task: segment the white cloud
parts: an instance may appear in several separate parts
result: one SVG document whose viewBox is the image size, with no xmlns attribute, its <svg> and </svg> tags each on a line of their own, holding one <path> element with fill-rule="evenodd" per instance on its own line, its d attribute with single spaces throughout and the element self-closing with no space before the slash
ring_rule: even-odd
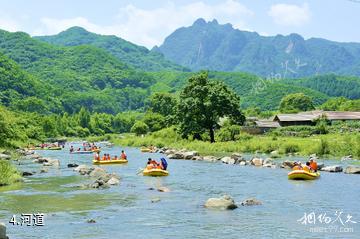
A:
<svg viewBox="0 0 360 239">
<path fill-rule="evenodd" d="M 137 7 L 131 4 L 119 9 L 118 15 L 114 17 L 112 24 L 104 26 L 98 25 L 82 17 L 78 17 L 70 19 L 61 19 L 45 18 L 41 19 L 42 27 L 33 32 L 33 35 L 55 34 L 72 26 L 80 26 L 85 28 L 90 31 L 102 34 L 107 34 L 116 35 L 132 42 L 149 47 L 161 44 L 165 37 L 172 33 L 175 29 L 192 24 L 196 19 L 201 17 L 207 20 L 217 19 L 221 23 L 226 23 L 231 22 L 236 28 L 247 29 L 245 20 L 255 14 L 245 6 L 236 0 L 227 0 L 221 3 L 212 5 L 200 1 L 180 6 L 170 2 L 163 6 L 153 9 L 145 9 Z"/>
<path fill-rule="evenodd" d="M 1 29 L 12 32 L 18 31 L 20 30 L 20 26 L 16 21 L 9 17 L 1 13 L 0 16 L 0 29 Z"/>
<path fill-rule="evenodd" d="M 273 21 L 277 24 L 285 26 L 301 26 L 309 22 L 310 18 L 311 18 L 311 14 L 307 3 L 305 3 L 301 6 L 289 4 L 278 4 L 272 5 L 269 11 L 268 10 L 268 15 L 273 18 Z"/>
</svg>

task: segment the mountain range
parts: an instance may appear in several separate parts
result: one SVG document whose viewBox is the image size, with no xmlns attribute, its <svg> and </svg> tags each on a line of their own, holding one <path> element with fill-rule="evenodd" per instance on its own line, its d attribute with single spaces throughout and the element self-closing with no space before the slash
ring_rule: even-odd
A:
<svg viewBox="0 0 360 239">
<path fill-rule="evenodd" d="M 186 83 L 188 78 L 199 69 L 209 70 L 209 79 L 223 81 L 240 95 L 242 107 L 258 107 L 264 110 L 276 110 L 281 98 L 288 94 L 302 92 L 312 97 L 317 106 L 332 97 L 360 98 L 360 78 L 350 75 L 358 75 L 359 67 L 354 63 L 360 56 L 357 43 L 339 43 L 318 39 L 305 40 L 299 35 L 264 37 L 254 33 L 236 30 L 230 24 L 220 25 L 215 21 L 209 22 L 199 19 L 192 26 L 178 29 L 165 40 L 164 44 L 151 50 L 142 47 L 115 36 L 105 36 L 89 32 L 79 27 L 73 27 L 56 35 L 32 37 L 24 32 L 8 32 L 0 29 L 0 104 L 16 110 L 44 113 L 77 112 L 83 106 L 93 112 L 116 113 L 129 110 L 144 110 L 146 99 L 154 92 L 166 92 L 177 93 Z M 302 71 L 282 73 L 275 73 L 284 67 L 276 68 L 287 56 L 295 59 L 301 55 L 308 57 L 296 61 Z M 304 62 L 321 61 L 324 67 L 320 67 L 317 72 Z M 350 62 L 346 69 L 338 66 Z"/>
<path fill-rule="evenodd" d="M 269 36 L 262 36 L 255 32 L 242 31 L 233 28 L 231 24 L 227 24 L 221 25 L 215 20 L 208 22 L 200 18 L 194 22 L 192 26 L 179 28 L 167 37 L 162 45 L 158 47 L 154 47 L 153 51 L 162 53 L 167 59 L 196 71 L 196 70 L 207 69 L 217 71 L 239 71 L 253 73 L 261 76 L 270 78 L 274 76 L 284 78 L 293 78 L 333 73 L 343 75 L 353 75 L 360 76 L 360 43 L 341 43 L 318 38 L 311 38 L 306 40 L 301 36 L 297 34 Z"/>
</svg>

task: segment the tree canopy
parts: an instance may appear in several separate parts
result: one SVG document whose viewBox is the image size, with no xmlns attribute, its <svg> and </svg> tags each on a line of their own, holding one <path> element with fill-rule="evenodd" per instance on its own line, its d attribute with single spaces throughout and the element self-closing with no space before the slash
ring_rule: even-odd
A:
<svg viewBox="0 0 360 239">
<path fill-rule="evenodd" d="M 308 96 L 302 93 L 296 93 L 294 94 L 290 94 L 286 96 L 281 100 L 279 108 L 280 112 L 285 113 L 294 113 L 302 111 L 307 111 L 315 109 L 314 105 L 311 98 Z"/>
<path fill-rule="evenodd" d="M 177 114 L 177 118 L 179 122 L 179 128 L 183 137 L 187 137 L 191 135 L 196 139 L 201 139 L 201 134 L 208 130 L 210 139 L 211 142 L 215 142 L 214 131 L 218 124 L 220 118 L 226 116 L 230 118 L 235 122 L 239 124 L 243 123 L 245 119 L 240 109 L 240 97 L 221 82 L 215 81 L 208 81 L 208 72 L 204 72 L 193 76 L 189 79 L 187 84 L 180 94 L 181 101 L 178 105 Z"/>
</svg>

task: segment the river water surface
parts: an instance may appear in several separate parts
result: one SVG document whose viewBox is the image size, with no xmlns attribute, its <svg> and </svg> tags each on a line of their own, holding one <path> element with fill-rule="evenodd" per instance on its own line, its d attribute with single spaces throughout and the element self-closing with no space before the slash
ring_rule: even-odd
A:
<svg viewBox="0 0 360 239">
<path fill-rule="evenodd" d="M 320 180 L 310 181 L 288 181 L 287 170 L 262 168 L 196 161 L 168 160 L 170 176 L 158 178 L 146 177 L 137 175 L 139 168 L 144 167 L 148 157 L 161 158 L 160 154 L 141 153 L 138 148 L 125 148 L 130 162 L 126 165 L 103 166 L 107 171 L 118 173 L 121 177 L 121 184 L 107 189 L 98 189 L 86 190 L 77 188 L 76 185 L 86 183 L 89 178 L 79 175 L 67 167 L 67 163 L 91 164 L 92 155 L 70 155 L 67 149 L 60 151 L 38 151 L 43 156 L 60 159 L 61 163 L 60 169 L 49 167 L 48 173 L 38 173 L 25 179 L 25 182 L 14 186 L 0 188 L 0 221 L 5 222 L 10 239 L 41 238 L 166 238 L 360 238 L 360 192 L 359 187 L 360 175 L 322 173 Z M 264 205 L 249 207 L 241 207 L 232 211 L 216 211 L 203 208 L 204 202 L 211 197 L 218 197 L 224 194 L 230 194 L 238 203 L 247 198 L 256 196 Z M 45 225 L 40 227 L 14 225 L 7 223 L 13 215 L 20 217 L 22 213 L 44 213 Z M 39 171 L 41 166 L 26 159 L 17 167 L 29 171 Z M 316 215 L 315 223 L 304 225 L 299 221 L 305 214 Z M 160 192 L 148 189 L 163 186 L 169 188 L 171 192 Z M 113 155 L 120 152 L 121 148 L 115 147 L 104 151 Z M 327 218 L 332 220 L 328 224 L 320 220 L 325 213 Z M 97 223 L 86 223 L 89 218 L 95 219 Z M 346 223 L 347 215 L 352 216 L 351 221 Z M 152 199 L 162 200 L 152 204 Z M 340 218 L 336 216 L 337 211 Z"/>
</svg>

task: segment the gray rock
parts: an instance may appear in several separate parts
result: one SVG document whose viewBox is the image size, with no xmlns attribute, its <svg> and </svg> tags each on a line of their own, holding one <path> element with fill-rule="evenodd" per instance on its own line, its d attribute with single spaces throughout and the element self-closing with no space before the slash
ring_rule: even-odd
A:
<svg viewBox="0 0 360 239">
<path fill-rule="evenodd" d="M 75 168 L 79 166 L 78 164 L 74 163 L 71 163 L 67 164 L 67 167 L 70 168 Z"/>
<path fill-rule="evenodd" d="M 341 161 L 353 160 L 351 159 L 353 159 L 352 155 L 350 155 L 342 157 Z"/>
<path fill-rule="evenodd" d="M 166 187 L 162 186 L 160 187 L 159 188 L 158 186 L 157 191 L 162 192 L 170 192 L 170 189 Z"/>
<path fill-rule="evenodd" d="M 0 239 L 8 239 L 8 237 L 6 235 L 6 227 L 4 223 L 0 223 Z"/>
<path fill-rule="evenodd" d="M 164 151 L 164 155 L 165 154 L 167 155 L 174 154 L 176 151 L 172 149 L 168 149 Z"/>
<path fill-rule="evenodd" d="M 94 168 L 87 165 L 79 165 L 78 167 L 74 168 L 74 171 L 76 171 L 80 173 L 82 175 L 89 175 L 94 169 Z"/>
<path fill-rule="evenodd" d="M 224 210 L 230 210 L 235 209 L 238 207 L 232 197 L 228 195 L 225 195 L 219 198 L 210 198 L 206 201 L 205 206 L 207 208 L 219 209 Z"/>
<path fill-rule="evenodd" d="M 191 159 L 193 160 L 202 161 L 203 159 L 203 157 L 201 156 L 195 156 Z"/>
<path fill-rule="evenodd" d="M 325 164 L 323 163 L 318 163 L 317 166 L 318 166 L 318 170 L 320 170 L 325 167 Z"/>
<path fill-rule="evenodd" d="M 22 176 L 31 176 L 35 173 L 25 171 L 23 173 L 22 171 Z"/>
<path fill-rule="evenodd" d="M 294 167 L 295 163 L 294 161 L 290 161 L 286 160 L 287 161 L 283 161 L 280 166 L 281 168 L 292 169 Z"/>
<path fill-rule="evenodd" d="M 7 160 L 11 159 L 11 156 L 6 154 L 0 153 L 0 159 Z"/>
<path fill-rule="evenodd" d="M 228 157 L 224 157 L 220 159 L 223 163 L 228 164 L 235 164 L 236 160 L 234 158 Z"/>
<path fill-rule="evenodd" d="M 240 204 L 243 206 L 251 206 L 258 205 L 262 205 L 262 202 L 254 198 L 250 198 L 245 200 Z"/>
<path fill-rule="evenodd" d="M 151 203 L 156 203 L 161 201 L 161 199 L 159 198 L 152 198 L 151 201 Z"/>
<path fill-rule="evenodd" d="M 262 166 L 263 164 L 263 159 L 255 157 L 250 160 L 251 165 L 258 166 Z"/>
<path fill-rule="evenodd" d="M 60 161 L 56 159 L 47 159 L 47 162 L 45 162 L 44 161 L 43 166 L 52 166 L 59 167 L 60 165 Z"/>
<path fill-rule="evenodd" d="M 99 167 L 95 167 L 89 174 L 90 177 L 100 177 L 106 175 L 106 170 L 102 168 Z"/>
<path fill-rule="evenodd" d="M 212 162 L 216 162 L 220 159 L 218 157 L 212 156 L 204 156 L 203 159 L 203 161 Z"/>
<path fill-rule="evenodd" d="M 349 174 L 360 174 L 360 166 L 349 166 L 345 169 L 344 173 Z"/>
<path fill-rule="evenodd" d="M 182 154 L 182 155 L 184 159 L 189 160 L 190 160 L 194 157 L 199 155 L 197 151 L 189 151 Z"/>
<path fill-rule="evenodd" d="M 245 166 L 247 164 L 246 161 L 242 161 L 240 162 L 239 163 L 240 166 Z"/>
<path fill-rule="evenodd" d="M 342 166 L 338 165 L 334 165 L 332 166 L 328 166 L 321 168 L 321 171 L 332 172 L 342 172 L 343 170 Z"/>
<path fill-rule="evenodd" d="M 114 177 L 111 177 L 106 183 L 110 185 L 118 185 L 120 182 L 120 180 Z"/>
</svg>

